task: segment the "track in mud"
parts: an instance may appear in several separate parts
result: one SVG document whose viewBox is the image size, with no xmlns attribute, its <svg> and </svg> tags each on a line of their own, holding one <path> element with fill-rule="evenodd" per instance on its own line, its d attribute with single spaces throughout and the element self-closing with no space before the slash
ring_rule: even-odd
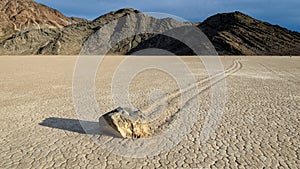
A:
<svg viewBox="0 0 300 169">
<path fill-rule="evenodd" d="M 232 65 L 226 70 L 224 71 L 203 79 L 191 85 L 186 88 L 181 90 L 177 90 L 161 98 L 157 101 L 142 109 L 141 110 L 148 118 L 147 117 L 148 122 L 151 127 L 156 126 L 155 133 L 158 132 L 162 131 L 168 125 L 176 118 L 176 114 L 181 111 L 182 107 L 183 108 L 199 95 L 205 91 L 209 90 L 213 85 L 215 85 L 234 73 L 242 69 L 242 63 L 238 60 L 234 60 Z M 190 92 L 187 99 L 180 105 L 182 106 L 176 106 L 178 107 L 177 111 L 173 112 L 171 111 L 167 111 L 167 113 L 162 116 L 156 111 L 160 108 L 158 107 L 163 107 L 165 103 L 170 103 L 174 100 L 179 98 L 184 94 L 188 93 L 189 92 Z M 196 92 L 191 92 L 193 91 L 198 91 Z"/>
<path fill-rule="evenodd" d="M 286 74 L 291 75 L 289 76 L 293 78 L 288 78 L 288 77 L 281 74 L 275 70 L 264 64 L 260 63 L 260 65 L 268 71 L 276 76 L 280 79 L 284 80 L 291 84 L 292 83 L 297 85 L 298 82 L 299 84 L 298 78 L 299 80 L 298 76 L 288 71 L 284 71 L 285 73 Z"/>
</svg>

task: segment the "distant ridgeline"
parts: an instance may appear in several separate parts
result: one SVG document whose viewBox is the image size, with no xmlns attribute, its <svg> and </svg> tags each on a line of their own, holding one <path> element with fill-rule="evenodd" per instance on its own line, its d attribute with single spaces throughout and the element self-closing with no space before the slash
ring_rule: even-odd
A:
<svg viewBox="0 0 300 169">
<path fill-rule="evenodd" d="M 161 19 L 153 18 L 138 11 L 133 9 L 123 9 L 106 14 L 92 21 L 84 19 L 65 16 L 58 11 L 30 0 L 1 0 L 0 5 L 0 55 L 78 55 L 85 41 L 94 33 L 110 22 L 118 19 L 126 15 L 139 13 L 141 22 L 135 23 L 135 29 L 139 28 L 140 24 L 151 24 L 147 22 L 160 24 L 162 31 L 167 30 L 172 25 L 184 26 L 185 25 L 196 25 L 207 36 L 214 46 L 219 55 L 300 55 L 300 34 L 281 27 L 257 20 L 239 12 L 218 14 L 210 17 L 201 23 L 182 23 L 169 18 Z M 145 48 L 158 48 L 167 50 L 177 55 L 194 55 L 195 53 L 184 44 L 176 40 L 166 36 L 151 34 L 139 34 L 121 41 L 110 49 L 109 54 L 130 54 Z M 120 28 L 121 33 L 127 34 L 124 32 Z"/>
</svg>

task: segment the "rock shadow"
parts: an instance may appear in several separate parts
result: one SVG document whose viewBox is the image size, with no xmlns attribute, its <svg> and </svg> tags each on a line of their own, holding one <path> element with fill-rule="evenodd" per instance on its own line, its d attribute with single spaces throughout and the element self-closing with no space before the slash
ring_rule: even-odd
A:
<svg viewBox="0 0 300 169">
<path fill-rule="evenodd" d="M 98 122 L 86 121 L 75 119 L 58 118 L 54 117 L 49 117 L 51 118 L 47 118 L 40 123 L 39 124 L 39 125 L 51 128 L 59 129 L 82 134 L 97 135 L 103 135 L 120 138 L 122 137 L 120 134 L 111 127 L 104 121 L 100 119 L 100 121 Z"/>
</svg>

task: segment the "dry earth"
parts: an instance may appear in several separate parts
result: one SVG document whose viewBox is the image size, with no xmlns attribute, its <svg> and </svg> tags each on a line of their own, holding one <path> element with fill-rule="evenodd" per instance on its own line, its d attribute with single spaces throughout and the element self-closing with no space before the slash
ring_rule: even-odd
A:
<svg viewBox="0 0 300 169">
<path fill-rule="evenodd" d="M 230 71 L 226 74 L 227 92 L 227 99 L 226 108 L 215 132 L 206 143 L 200 144 L 200 134 L 205 116 L 201 117 L 192 128 L 192 132 L 175 147 L 154 157 L 140 158 L 133 159 L 116 155 L 102 148 L 93 140 L 93 136 L 85 134 L 79 123 L 72 101 L 72 79 L 76 57 L 55 57 L 51 56 L 27 57 L 0 57 L 0 151 L 0 168 L 121 168 L 188 168 L 298 168 L 300 164 L 300 137 L 299 133 L 300 121 L 300 57 L 220 57 L 225 68 Z M 158 89 L 172 95 L 176 89 L 176 82 L 172 77 L 161 71 L 151 70 L 139 74 L 133 79 L 130 87 L 132 103 L 139 108 L 155 103 L 156 98 L 148 100 L 146 97 L 155 85 Z M 97 75 L 96 86 L 96 98 L 103 109 L 102 114 L 115 108 L 112 101 L 110 86 L 114 70 L 123 57 L 111 57 L 105 59 L 101 65 Z M 209 84 L 205 79 L 207 75 L 203 65 L 199 59 L 192 57 L 182 58 L 196 75 L 197 79 L 202 83 L 196 85 L 200 89 L 199 100 L 202 106 L 200 114 L 204 112 L 209 108 L 210 102 Z M 173 97 L 169 105 L 169 110 L 175 110 L 180 99 Z M 164 115 L 164 122 L 177 116 L 171 113 L 177 111 L 168 111 L 172 115 Z M 169 123 L 163 123 L 161 130 Z"/>
</svg>

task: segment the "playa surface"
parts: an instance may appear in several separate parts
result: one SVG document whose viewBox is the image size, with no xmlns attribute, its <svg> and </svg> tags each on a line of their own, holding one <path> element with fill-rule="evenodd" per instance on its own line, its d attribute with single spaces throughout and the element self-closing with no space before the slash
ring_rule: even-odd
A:
<svg viewBox="0 0 300 169">
<path fill-rule="evenodd" d="M 176 145 L 170 149 L 157 155 L 143 158 L 131 158 L 117 155 L 100 146 L 91 134 L 86 134 L 80 125 L 79 118 L 74 108 L 72 94 L 72 79 L 77 57 L 58 56 L 30 56 L 26 57 L 9 56 L 0 58 L 0 168 L 77 168 L 81 167 L 114 168 L 167 168 L 230 168 L 257 168 L 270 167 L 297 168 L 300 164 L 300 73 L 300 57 L 220 57 L 225 70 L 229 70 L 225 77 L 227 98 L 224 111 L 217 124 L 215 131 L 203 144 L 200 138 L 205 116 L 201 116 L 192 127 L 190 133 Z M 140 73 L 132 79 L 130 86 L 130 96 L 135 107 L 144 107 L 155 102 L 157 98 L 147 99 L 147 95 L 154 85 L 161 91 L 171 94 L 179 87 L 173 77 L 164 72 L 153 70 Z M 108 57 L 101 64 L 97 73 L 95 97 L 103 114 L 116 108 L 112 100 L 111 89 L 112 78 L 118 65 L 124 57 Z M 184 61 L 195 75 L 197 82 L 208 78 L 204 65 L 199 58 L 191 57 L 185 57 Z M 201 113 L 205 113 L 210 105 L 210 87 L 211 83 L 197 83 L 197 87 L 200 91 L 197 98 L 201 105 Z M 168 109 L 172 111 L 180 103 L 180 99 L 174 99 L 169 102 Z M 174 115 L 167 115 L 163 118 L 179 118 Z M 176 132 L 182 132 L 179 127 Z"/>
</svg>

